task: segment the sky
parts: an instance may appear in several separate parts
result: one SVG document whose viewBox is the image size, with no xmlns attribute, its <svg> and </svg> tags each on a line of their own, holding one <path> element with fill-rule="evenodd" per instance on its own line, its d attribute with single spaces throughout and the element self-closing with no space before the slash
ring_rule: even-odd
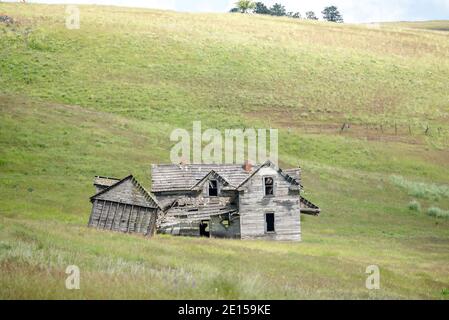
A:
<svg viewBox="0 0 449 320">
<path fill-rule="evenodd" d="M 269 6 L 276 2 L 283 4 L 288 11 L 299 11 L 304 16 L 305 12 L 311 10 L 316 12 L 317 16 L 321 17 L 320 13 L 325 6 L 334 5 L 338 7 L 344 18 L 345 22 L 356 23 L 390 21 L 442 20 L 443 19 L 449 19 L 449 0 L 264 0 L 260 0 Z M 152 8 L 193 12 L 225 12 L 230 10 L 234 5 L 235 0 L 135 0 L 29 0 L 26 2 L 47 3 L 66 3 L 116 5 L 123 6 Z"/>
</svg>

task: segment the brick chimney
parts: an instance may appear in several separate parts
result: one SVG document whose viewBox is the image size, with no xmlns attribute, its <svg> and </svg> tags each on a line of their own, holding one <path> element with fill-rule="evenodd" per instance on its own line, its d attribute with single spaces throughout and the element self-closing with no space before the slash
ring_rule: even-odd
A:
<svg viewBox="0 0 449 320">
<path fill-rule="evenodd" d="M 246 160 L 243 165 L 243 169 L 247 172 L 250 173 L 252 170 L 253 166 L 250 161 Z"/>
</svg>

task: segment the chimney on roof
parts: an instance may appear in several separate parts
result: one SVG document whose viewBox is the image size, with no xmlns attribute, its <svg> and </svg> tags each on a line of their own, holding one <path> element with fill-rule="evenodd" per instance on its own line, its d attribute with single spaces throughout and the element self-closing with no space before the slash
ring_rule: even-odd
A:
<svg viewBox="0 0 449 320">
<path fill-rule="evenodd" d="M 253 166 L 250 161 L 246 160 L 243 165 L 243 169 L 247 172 L 250 173 L 252 170 Z"/>
</svg>

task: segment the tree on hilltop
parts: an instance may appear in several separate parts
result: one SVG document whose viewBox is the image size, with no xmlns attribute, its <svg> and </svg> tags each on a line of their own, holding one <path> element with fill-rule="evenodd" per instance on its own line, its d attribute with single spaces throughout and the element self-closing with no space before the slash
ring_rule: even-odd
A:
<svg viewBox="0 0 449 320">
<path fill-rule="evenodd" d="M 316 16 L 315 12 L 311 11 L 307 11 L 309 12 L 306 12 L 306 19 L 311 20 L 318 20 L 317 16 Z"/>
<path fill-rule="evenodd" d="M 262 2 L 256 2 L 255 5 L 254 9 L 254 13 L 259 14 L 270 14 L 270 11 L 268 7 Z"/>
<path fill-rule="evenodd" d="M 343 18 L 338 9 L 336 6 L 328 6 L 327 8 L 326 6 L 322 12 L 323 16 L 323 19 L 328 21 L 330 22 L 343 23 Z"/>
<path fill-rule="evenodd" d="M 301 18 L 301 16 L 300 12 L 288 12 L 286 15 L 287 17 L 299 19 Z"/>
<path fill-rule="evenodd" d="M 270 9 L 271 15 L 278 16 L 284 16 L 286 15 L 286 11 L 285 6 L 279 3 L 275 3 Z"/>
<path fill-rule="evenodd" d="M 237 9 L 242 13 L 246 13 L 251 10 L 255 8 L 255 4 L 253 1 L 247 0 L 240 0 L 235 3 Z"/>
</svg>

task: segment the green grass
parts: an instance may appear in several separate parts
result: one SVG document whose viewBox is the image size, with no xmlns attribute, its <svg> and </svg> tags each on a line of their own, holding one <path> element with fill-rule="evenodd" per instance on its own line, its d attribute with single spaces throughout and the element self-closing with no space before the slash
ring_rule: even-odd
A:
<svg viewBox="0 0 449 320">
<path fill-rule="evenodd" d="M 0 298 L 163 298 L 211 298 L 364 299 L 407 298 L 446 299 L 449 283 L 449 221 L 424 214 L 431 206 L 449 210 L 449 103 L 449 36 L 445 33 L 383 25 L 379 28 L 231 14 L 195 14 L 81 5 L 81 30 L 64 29 L 64 6 L 0 4 L 0 13 L 12 16 L 20 24 L 8 27 L 0 23 Z M 322 216 L 302 219 L 303 243 L 291 243 L 183 238 L 159 236 L 151 239 L 86 229 L 90 209 L 89 196 L 93 195 L 92 179 L 95 174 L 122 177 L 132 172 L 149 189 L 150 163 L 169 162 L 170 132 L 177 127 L 191 129 L 193 119 L 202 121 L 203 128 L 279 127 L 280 159 L 282 168 L 301 164 L 307 197 L 321 206 Z M 371 292 L 365 288 L 366 266 L 377 264 L 381 271 L 381 290 Z M 66 266 L 76 264 L 81 269 L 81 291 L 65 290 Z M 424 213 L 410 214 L 409 203 L 417 197 Z M 343 122 L 349 123 L 351 128 L 341 131 Z"/>
</svg>

